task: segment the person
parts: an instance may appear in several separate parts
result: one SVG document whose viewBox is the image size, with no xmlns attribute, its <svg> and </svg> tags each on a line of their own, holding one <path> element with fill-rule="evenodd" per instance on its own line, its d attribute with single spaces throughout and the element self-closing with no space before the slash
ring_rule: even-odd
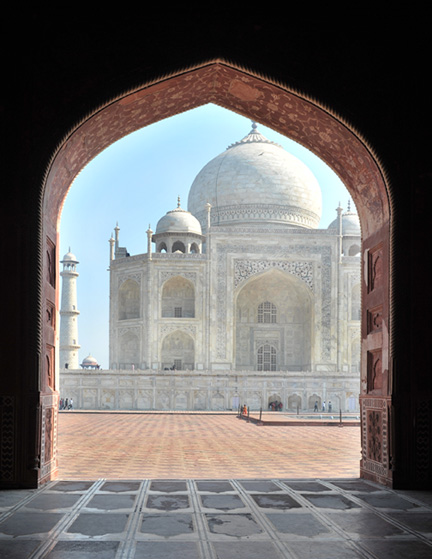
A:
<svg viewBox="0 0 432 559">
<path fill-rule="evenodd" d="M 65 400 L 65 406 L 64 406 L 67 411 L 68 407 L 69 402 L 67 397 Z"/>
<path fill-rule="evenodd" d="M 69 404 L 69 409 L 73 409 L 73 400 L 71 397 Z"/>
<path fill-rule="evenodd" d="M 324 400 L 322 407 L 322 411 L 325 412 L 326 408 L 326 403 Z"/>
<path fill-rule="evenodd" d="M 247 415 L 247 408 L 246 404 L 244 404 L 243 409 L 243 414 L 246 415 Z"/>
<path fill-rule="evenodd" d="M 315 401 L 314 408 L 314 412 L 318 412 L 318 401 Z"/>
<path fill-rule="evenodd" d="M 332 412 L 332 405 L 331 401 L 329 401 L 328 406 L 328 411 L 331 412 Z"/>
</svg>

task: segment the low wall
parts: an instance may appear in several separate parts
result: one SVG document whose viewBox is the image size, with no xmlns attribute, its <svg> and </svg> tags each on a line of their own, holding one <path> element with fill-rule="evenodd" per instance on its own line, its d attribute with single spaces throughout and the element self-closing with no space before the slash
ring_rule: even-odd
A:
<svg viewBox="0 0 432 559">
<path fill-rule="evenodd" d="M 316 400 L 321 411 L 322 402 L 331 403 L 333 411 L 358 411 L 359 381 L 358 374 L 328 373 L 320 375 L 307 372 L 283 373 L 248 371 L 236 371 L 220 373 L 197 371 L 167 371 L 93 370 L 68 370 L 60 370 L 60 398 L 73 399 L 74 409 L 117 410 L 211 410 L 217 411 L 230 410 L 237 410 L 239 405 L 247 405 L 251 410 L 268 409 L 269 403 L 275 400 L 282 402 L 282 410 L 312 411 Z"/>
</svg>

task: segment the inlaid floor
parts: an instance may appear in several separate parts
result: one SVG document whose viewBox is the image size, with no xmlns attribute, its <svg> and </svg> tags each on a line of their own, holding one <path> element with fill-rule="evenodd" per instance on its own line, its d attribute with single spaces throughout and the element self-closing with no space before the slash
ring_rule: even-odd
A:
<svg viewBox="0 0 432 559">
<path fill-rule="evenodd" d="M 66 481 L 52 482 L 38 490 L 0 491 L 0 557 L 5 559 L 287 559 L 430 559 L 432 555 L 432 493 L 391 491 L 369 482 L 343 479 L 292 480 L 279 479 L 173 480 L 121 480 Z"/>
</svg>

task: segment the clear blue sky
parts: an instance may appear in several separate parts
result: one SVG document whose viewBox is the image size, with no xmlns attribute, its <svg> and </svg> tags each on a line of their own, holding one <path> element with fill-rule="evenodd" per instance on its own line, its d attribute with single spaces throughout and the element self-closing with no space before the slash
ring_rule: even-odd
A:
<svg viewBox="0 0 432 559">
<path fill-rule="evenodd" d="M 145 253 L 147 249 L 147 231 L 149 223 L 154 232 L 158 220 L 177 205 L 177 197 L 181 196 L 181 206 L 186 209 L 189 189 L 195 177 L 205 164 L 224 151 L 230 145 L 246 136 L 251 129 L 251 120 L 214 105 L 207 105 L 149 126 L 128 136 L 109 147 L 83 169 L 72 185 L 65 202 L 60 225 L 60 258 L 70 249 L 79 261 L 77 287 L 79 318 L 78 334 L 80 346 L 79 363 L 91 352 L 103 368 L 108 368 L 109 318 L 109 240 L 117 222 L 120 228 L 120 246 L 126 246 L 131 255 Z M 342 182 L 323 162 L 302 146 L 257 123 L 259 131 L 269 139 L 278 143 L 305 163 L 316 176 L 322 191 L 323 209 L 320 227 L 325 228 L 336 218 L 336 208 L 340 202 L 345 210 L 350 197 Z M 355 208 L 351 199 L 351 210 Z"/>
</svg>

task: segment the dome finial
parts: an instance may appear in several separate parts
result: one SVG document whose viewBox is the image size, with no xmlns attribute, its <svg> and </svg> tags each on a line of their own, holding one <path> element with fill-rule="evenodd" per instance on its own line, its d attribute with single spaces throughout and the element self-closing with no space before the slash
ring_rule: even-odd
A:
<svg viewBox="0 0 432 559">
<path fill-rule="evenodd" d="M 255 121 L 252 120 L 251 122 L 252 124 L 252 130 L 256 130 L 257 129 L 257 125 Z"/>
<path fill-rule="evenodd" d="M 178 200 L 177 207 L 180 208 L 181 207 L 180 204 L 180 196 L 178 196 Z"/>
</svg>

